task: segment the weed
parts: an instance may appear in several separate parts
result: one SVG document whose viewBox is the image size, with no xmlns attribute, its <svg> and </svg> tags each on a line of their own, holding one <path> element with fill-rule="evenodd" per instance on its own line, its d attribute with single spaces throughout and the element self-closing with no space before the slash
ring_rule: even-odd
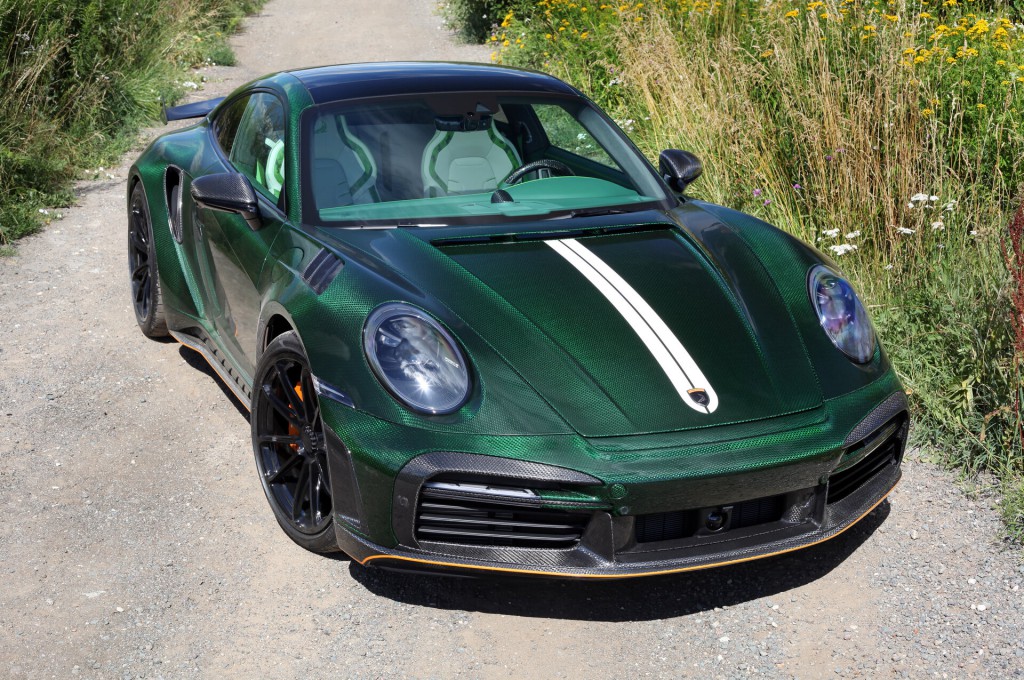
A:
<svg viewBox="0 0 1024 680">
<path fill-rule="evenodd" d="M 243 12 L 255 9 L 260 3 L 253 0 L 181 0 L 171 3 L 154 0 L 73 0 L 57 3 L 47 0 L 0 0 L 0 181 L 0 244 L 7 253 L 11 242 L 38 229 L 42 222 L 39 209 L 68 202 L 68 183 L 87 167 L 105 164 L 131 144 L 138 126 L 157 117 L 161 103 L 180 96 L 188 67 L 208 62 L 231 63 L 224 35 Z"/>
</svg>

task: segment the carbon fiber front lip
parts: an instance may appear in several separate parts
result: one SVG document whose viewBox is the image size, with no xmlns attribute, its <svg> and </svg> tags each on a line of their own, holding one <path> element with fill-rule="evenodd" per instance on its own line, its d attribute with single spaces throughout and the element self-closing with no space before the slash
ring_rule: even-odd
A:
<svg viewBox="0 0 1024 680">
<path fill-rule="evenodd" d="M 391 549 L 383 548 L 338 527 L 338 539 L 343 550 L 362 565 L 463 572 L 497 572 L 558 578 L 624 578 L 676 573 L 720 566 L 773 556 L 812 546 L 838 536 L 862 519 L 885 499 L 901 478 L 900 468 L 896 464 L 889 473 L 877 475 L 844 500 L 828 506 L 823 523 L 798 534 L 760 541 L 728 541 L 706 546 L 689 546 L 675 550 L 641 553 L 624 554 L 608 560 L 589 550 L 552 551 L 548 550 L 533 551 L 538 559 L 527 562 L 500 561 L 500 550 L 479 548 L 480 556 L 455 558 L 427 550 L 402 547 Z"/>
</svg>

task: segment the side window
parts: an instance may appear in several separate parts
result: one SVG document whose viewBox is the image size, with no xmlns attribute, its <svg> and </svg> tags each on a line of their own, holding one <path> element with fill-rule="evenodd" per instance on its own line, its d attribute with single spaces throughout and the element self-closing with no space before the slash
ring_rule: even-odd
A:
<svg viewBox="0 0 1024 680">
<path fill-rule="evenodd" d="M 234 102 L 218 115 L 215 125 L 216 135 L 218 142 L 225 154 L 229 153 L 243 114 L 249 101 L 249 97 L 242 97 Z"/>
<path fill-rule="evenodd" d="M 249 178 L 257 189 L 276 201 L 279 197 L 285 182 L 285 120 L 283 104 L 274 96 L 267 93 L 257 93 L 236 102 L 227 109 L 218 121 L 217 134 L 218 140 L 234 167 Z"/>
<path fill-rule="evenodd" d="M 604 149 L 576 119 L 562 107 L 556 105 L 543 104 L 534 106 L 535 112 L 551 144 L 571 153 L 612 168 L 619 168 Z"/>
</svg>

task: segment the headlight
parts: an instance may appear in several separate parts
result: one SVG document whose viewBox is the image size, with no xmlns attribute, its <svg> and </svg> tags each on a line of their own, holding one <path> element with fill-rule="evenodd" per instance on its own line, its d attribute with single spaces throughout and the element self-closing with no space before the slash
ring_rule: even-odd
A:
<svg viewBox="0 0 1024 680">
<path fill-rule="evenodd" d="M 433 414 L 447 414 L 455 411 L 463 405 L 469 393 L 470 383 L 467 362 L 453 337 L 437 322 L 417 308 L 402 303 L 388 303 L 379 307 L 370 314 L 364 328 L 364 348 L 371 367 L 378 378 L 394 395 L 415 411 Z"/>
<path fill-rule="evenodd" d="M 834 345 L 856 363 L 867 363 L 873 358 L 876 342 L 875 332 L 864 308 L 850 284 L 825 266 L 819 265 L 811 269 L 809 276 L 809 294 L 820 323 Z"/>
</svg>

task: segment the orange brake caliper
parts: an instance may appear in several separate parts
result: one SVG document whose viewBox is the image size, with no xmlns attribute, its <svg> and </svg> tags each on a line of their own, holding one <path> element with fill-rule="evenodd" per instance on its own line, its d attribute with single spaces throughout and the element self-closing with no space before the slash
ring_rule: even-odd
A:
<svg viewBox="0 0 1024 680">
<path fill-rule="evenodd" d="M 290 436 L 297 436 L 301 433 L 293 424 L 289 423 L 288 430 Z M 301 384 L 296 384 L 294 388 L 301 401 L 304 399 Z M 296 443 L 288 445 L 293 451 L 297 452 L 300 446 Z"/>
</svg>

